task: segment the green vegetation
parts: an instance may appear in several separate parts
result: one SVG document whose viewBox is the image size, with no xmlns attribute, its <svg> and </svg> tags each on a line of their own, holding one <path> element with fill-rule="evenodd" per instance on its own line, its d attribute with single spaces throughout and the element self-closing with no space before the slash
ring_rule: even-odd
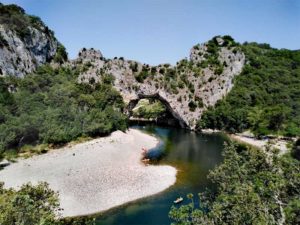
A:
<svg viewBox="0 0 300 225">
<path fill-rule="evenodd" d="M 288 155 L 279 158 L 276 152 L 272 152 L 266 153 L 258 149 L 254 149 L 239 145 L 240 146 L 231 143 L 225 147 L 224 156 L 224 162 L 212 171 L 210 172 L 209 177 L 216 185 L 217 189 L 214 193 L 207 192 L 199 194 L 200 202 L 199 206 L 195 204 L 192 195 L 187 195 L 192 203 L 178 207 L 173 206 L 169 214 L 174 223 L 183 225 L 196 224 L 273 224 L 299 224 L 300 220 L 300 161 Z"/>
<path fill-rule="evenodd" d="M 41 183 L 35 187 L 29 184 L 23 185 L 20 190 L 16 191 L 12 189 L 3 189 L 3 183 L 0 183 L 0 224 L 4 225 L 19 224 L 55 224 L 55 214 L 59 209 L 59 203 L 57 194 L 53 191 L 49 189 L 48 185 L 44 183 Z"/>
<path fill-rule="evenodd" d="M 150 75 L 149 69 L 149 65 L 148 67 L 144 65 L 143 64 L 142 70 L 140 72 L 135 75 L 136 80 L 140 83 L 143 83 L 146 78 Z M 134 69 L 134 68 L 135 67 L 131 68 Z"/>
<path fill-rule="evenodd" d="M 68 55 L 64 46 L 60 44 L 57 49 L 56 54 L 53 59 L 54 61 L 55 62 L 61 64 L 68 60 Z"/>
<path fill-rule="evenodd" d="M 150 119 L 155 119 L 167 111 L 165 107 L 159 100 L 155 100 L 141 99 L 133 110 L 133 116 L 136 117 Z"/>
<path fill-rule="evenodd" d="M 227 47 L 229 48 L 234 47 L 238 45 L 234 40 L 233 38 L 227 35 L 223 36 L 216 36 L 209 41 L 208 42 L 206 46 L 207 46 L 207 50 L 208 54 L 203 55 L 206 59 L 202 61 L 199 65 L 202 68 L 210 67 L 214 69 L 214 72 L 218 75 L 222 74 L 224 69 L 224 67 L 225 65 L 219 61 L 218 56 L 219 58 L 219 53 L 220 47 Z M 222 38 L 223 41 L 222 46 L 219 42 L 218 44 L 218 38 Z"/>
<path fill-rule="evenodd" d="M 59 206 L 58 194 L 50 189 L 47 183 L 39 183 L 38 185 L 34 186 L 30 184 L 25 184 L 17 191 L 13 189 L 6 189 L 3 187 L 4 183 L 0 183 L 0 225 L 10 225 L 14 224 L 19 225 L 31 225 L 35 224 L 46 225 L 76 225 L 78 224 L 91 225 L 95 224 L 93 219 L 88 218 L 80 219 L 60 219 L 59 216 L 60 209 Z"/>
<path fill-rule="evenodd" d="M 299 137 L 293 146 L 292 151 L 292 153 L 293 157 L 294 157 L 299 160 L 300 160 L 300 139 Z"/>
<path fill-rule="evenodd" d="M 188 105 L 190 110 L 190 111 L 194 112 L 195 111 L 197 107 L 196 103 L 192 100 L 191 100 Z"/>
<path fill-rule="evenodd" d="M 20 38 L 23 39 L 28 35 L 30 35 L 30 31 L 29 27 L 33 27 L 39 30 L 40 30 L 44 31 L 47 35 L 51 35 L 54 38 L 53 30 L 52 32 L 41 20 L 41 19 L 35 16 L 26 15 L 24 9 L 18 6 L 13 4 L 9 5 L 4 5 L 0 3 L 0 24 L 4 25 L 11 30 L 15 31 Z M 1 39 L 0 37 L 0 41 L 1 43 Z"/>
<path fill-rule="evenodd" d="M 216 104 L 214 108 L 209 108 L 203 115 L 201 120 L 198 124 L 199 128 L 205 128 L 220 129 L 232 132 L 240 132 L 246 129 L 250 129 L 258 136 L 269 134 L 292 136 L 300 135 L 300 51 L 294 51 L 283 49 L 280 50 L 271 48 L 266 44 L 247 43 L 240 47 L 245 54 L 249 64 L 246 64 L 242 74 L 236 77 L 235 84 L 233 88 L 227 96 Z"/>
<path fill-rule="evenodd" d="M 47 144 L 60 145 L 80 137 L 106 135 L 115 130 L 119 129 L 124 131 L 127 127 L 126 117 L 122 112 L 124 105 L 122 98 L 118 92 L 112 88 L 113 77 L 109 75 L 102 75 L 102 80 L 101 84 L 78 84 L 77 79 L 80 68 L 73 70 L 62 67 L 58 69 L 54 69 L 47 65 L 39 68 L 34 74 L 29 74 L 24 79 L 19 79 L 11 77 L 1 78 L 0 83 L 0 155 L 9 157 L 21 152 L 31 152 L 44 153 L 47 149 Z M 12 86 L 18 91 L 11 93 L 7 89 Z M 46 144 L 46 145 L 40 145 L 35 148 L 27 145 L 36 145 L 39 144 Z"/>
<path fill-rule="evenodd" d="M 0 32 L 0 47 L 3 47 L 8 45 L 7 41 L 5 39 Z"/>
<path fill-rule="evenodd" d="M 138 63 L 136 62 L 131 62 L 130 67 L 130 68 L 135 74 L 138 70 Z"/>
</svg>

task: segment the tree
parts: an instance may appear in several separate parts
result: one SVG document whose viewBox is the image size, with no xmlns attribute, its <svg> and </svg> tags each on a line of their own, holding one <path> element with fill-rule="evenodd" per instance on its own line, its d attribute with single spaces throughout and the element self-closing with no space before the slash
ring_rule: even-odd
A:
<svg viewBox="0 0 300 225">
<path fill-rule="evenodd" d="M 0 224 L 4 225 L 19 224 L 17 225 L 46 224 L 55 224 L 58 213 L 59 216 L 59 207 L 58 194 L 53 191 L 49 188 L 48 184 L 44 183 L 39 183 L 36 187 L 30 184 L 26 184 L 21 187 L 20 190 L 16 191 L 12 189 L 3 189 L 3 182 L 0 185 Z"/>
<path fill-rule="evenodd" d="M 58 193 L 57 193 L 50 189 L 48 183 L 42 182 L 35 186 L 29 183 L 22 186 L 19 190 L 9 189 L 5 189 L 3 183 L 0 183 L 0 224 L 3 225 L 71 225 L 95 225 L 95 218 L 62 218 L 60 213 L 61 209 L 59 207 Z"/>
<path fill-rule="evenodd" d="M 56 55 L 55 54 L 53 61 L 54 59 L 54 62 L 61 64 L 67 61 L 68 59 L 68 55 L 65 48 L 62 44 L 59 44 L 57 48 Z"/>
<path fill-rule="evenodd" d="M 199 194 L 200 201 L 200 206 L 195 206 L 192 200 L 192 196 L 188 196 L 192 203 L 178 207 L 173 206 L 170 211 L 169 215 L 175 224 L 257 224 L 295 224 L 299 221 L 300 171 L 300 161 L 294 159 L 287 155 L 283 157 L 278 157 L 277 153 L 271 151 L 267 153 L 258 149 L 254 149 L 244 146 L 231 143 L 225 147 L 224 154 L 224 162 L 209 173 L 209 177 L 216 186 L 216 192 L 206 192 Z"/>
</svg>

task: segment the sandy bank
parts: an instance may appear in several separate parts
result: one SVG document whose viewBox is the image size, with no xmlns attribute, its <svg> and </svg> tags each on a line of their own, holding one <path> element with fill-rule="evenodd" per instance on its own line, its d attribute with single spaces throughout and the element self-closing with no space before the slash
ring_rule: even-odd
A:
<svg viewBox="0 0 300 225">
<path fill-rule="evenodd" d="M 35 183 L 39 181 L 44 181 L 48 182 L 53 190 L 59 191 L 60 197 L 61 207 L 64 208 L 63 216 L 74 216 L 90 214 L 106 210 L 119 205 L 144 197 L 155 194 L 164 190 L 174 184 L 176 180 L 176 169 L 170 166 L 145 166 L 140 161 L 142 147 L 150 148 L 154 147 L 158 143 L 158 139 L 134 129 L 130 129 L 127 133 L 117 131 L 108 137 L 95 139 L 91 141 L 64 148 L 42 155 L 23 160 L 13 164 L 0 171 L 0 180 L 5 182 L 5 186 L 17 188 L 24 183 L 29 182 Z"/>
<path fill-rule="evenodd" d="M 276 139 L 264 139 L 262 140 L 242 134 L 230 134 L 229 136 L 235 140 L 248 144 L 253 146 L 264 150 L 268 145 L 272 148 L 275 148 L 279 150 L 279 154 L 281 155 L 286 153 L 288 152 L 288 148 L 287 146 L 288 142 L 284 140 Z"/>
<path fill-rule="evenodd" d="M 280 138 L 269 139 L 267 138 L 263 139 L 259 139 L 255 138 L 253 134 L 249 131 L 246 131 L 242 133 L 231 134 L 225 133 L 226 134 L 231 138 L 236 141 L 240 142 L 265 150 L 265 149 L 268 145 L 272 148 L 275 148 L 279 150 L 279 154 L 284 154 L 288 152 L 288 141 Z M 223 132 L 219 130 L 208 129 L 202 129 L 201 132 L 208 134 Z"/>
</svg>

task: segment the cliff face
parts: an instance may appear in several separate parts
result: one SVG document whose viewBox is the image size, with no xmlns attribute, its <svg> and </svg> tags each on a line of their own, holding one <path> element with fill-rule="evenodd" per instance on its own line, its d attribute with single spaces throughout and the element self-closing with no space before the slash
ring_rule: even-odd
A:
<svg viewBox="0 0 300 225">
<path fill-rule="evenodd" d="M 207 107 L 212 106 L 229 92 L 233 86 L 233 78 L 241 72 L 245 62 L 245 56 L 239 49 L 231 38 L 226 37 L 217 37 L 206 43 L 194 46 L 191 50 L 189 60 L 184 59 L 178 62 L 176 66 L 172 66 L 168 64 L 155 66 L 151 66 L 133 61 L 116 58 L 111 60 L 103 58 L 101 52 L 93 49 L 83 49 L 79 54 L 79 58 L 72 62 L 73 66 L 81 68 L 81 74 L 79 75 L 78 82 L 86 82 L 92 85 L 98 82 L 102 82 L 104 76 L 110 74 L 114 79 L 114 87 L 120 92 L 128 106 L 129 113 L 140 98 L 155 98 L 162 101 L 175 118 L 179 120 L 181 126 L 193 129 L 196 127 L 196 122 L 200 119 L 203 112 Z"/>
<path fill-rule="evenodd" d="M 0 3 L 0 76 L 14 75 L 20 77 L 35 70 L 37 66 L 39 66 L 47 62 L 50 62 L 56 54 L 59 43 L 54 36 L 52 31 L 47 28 L 39 18 L 26 15 L 23 9 L 14 5 L 9 5 L 5 6 Z"/>
</svg>

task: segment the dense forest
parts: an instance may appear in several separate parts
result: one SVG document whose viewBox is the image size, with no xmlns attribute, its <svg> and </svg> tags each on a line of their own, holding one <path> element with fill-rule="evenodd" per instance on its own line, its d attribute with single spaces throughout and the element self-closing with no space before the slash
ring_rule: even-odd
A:
<svg viewBox="0 0 300 225">
<path fill-rule="evenodd" d="M 225 148 L 223 153 L 224 157 L 224 162 L 209 173 L 209 177 L 217 188 L 216 192 L 199 193 L 200 205 L 194 204 L 194 197 L 191 193 L 187 196 L 191 201 L 189 204 L 178 207 L 173 206 L 169 214 L 174 223 L 182 225 L 203 224 L 211 225 L 216 224 L 280 224 L 300 224 L 300 161 L 294 158 L 289 154 L 279 157 L 277 153 L 270 150 L 266 152 L 256 149 L 230 143 Z M 299 142 L 293 146 L 299 157 Z"/>
<path fill-rule="evenodd" d="M 54 69 L 48 65 L 40 67 L 35 73 L 28 75 L 22 79 L 11 77 L 0 78 L 0 150 L 1 156 L 9 157 L 17 153 L 42 153 L 47 151 L 49 144 L 60 145 L 81 137 L 106 135 L 115 130 L 125 130 L 127 127 L 127 121 L 126 117 L 122 112 L 124 105 L 122 98 L 118 92 L 112 88 L 111 82 L 114 80 L 111 75 L 103 75 L 101 84 L 89 85 L 91 84 L 78 84 L 77 79 L 80 68 L 71 70 L 67 67 L 61 67 Z"/>
<path fill-rule="evenodd" d="M 258 136 L 270 134 L 290 136 L 300 136 L 300 51 L 294 51 L 283 49 L 277 49 L 271 48 L 268 44 L 246 43 L 239 46 L 246 55 L 247 63 L 240 75 L 235 78 L 234 87 L 226 97 L 218 102 L 214 107 L 210 107 L 203 115 L 201 119 L 198 123 L 198 128 L 208 128 L 224 130 L 231 132 L 241 132 L 247 129 L 251 130 Z"/>
</svg>

